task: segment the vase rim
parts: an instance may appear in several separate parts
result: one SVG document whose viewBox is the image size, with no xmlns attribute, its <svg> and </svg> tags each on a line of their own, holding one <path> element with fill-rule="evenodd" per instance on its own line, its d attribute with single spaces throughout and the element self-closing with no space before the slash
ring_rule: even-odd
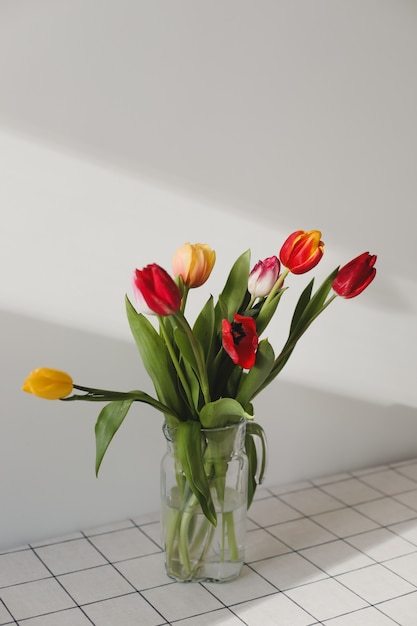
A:
<svg viewBox="0 0 417 626">
<path fill-rule="evenodd" d="M 225 426 L 217 427 L 201 427 L 201 432 L 208 432 L 212 433 L 218 431 L 218 432 L 230 430 L 231 428 L 243 426 L 241 425 L 246 424 L 247 420 L 244 416 L 238 422 L 232 423 Z M 167 432 L 174 433 L 178 430 L 178 426 L 172 427 L 168 426 L 168 425 L 165 421 L 162 428 L 165 434 Z"/>
</svg>

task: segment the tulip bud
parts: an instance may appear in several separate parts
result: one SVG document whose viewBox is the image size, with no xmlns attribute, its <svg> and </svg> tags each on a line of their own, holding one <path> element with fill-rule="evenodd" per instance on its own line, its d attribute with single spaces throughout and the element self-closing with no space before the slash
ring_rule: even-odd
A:
<svg viewBox="0 0 417 626">
<path fill-rule="evenodd" d="M 222 319 L 222 344 L 224 349 L 234 363 L 245 369 L 249 369 L 254 365 L 256 358 L 256 353 L 258 346 L 258 336 L 256 332 L 256 321 L 251 317 L 234 314 L 234 320 L 231 324 L 227 319 Z"/>
<path fill-rule="evenodd" d="M 369 252 L 364 252 L 341 268 L 332 283 L 332 287 L 336 294 L 346 299 L 355 297 L 361 293 L 372 281 L 376 274 L 376 269 L 374 265 L 377 259 L 376 255 L 370 255 Z"/>
<path fill-rule="evenodd" d="M 324 244 L 321 240 L 321 232 L 317 230 L 307 231 L 299 230 L 291 234 L 284 243 L 280 252 L 280 259 L 282 264 L 294 274 L 301 274 L 307 272 L 318 264 L 323 255 Z"/>
<path fill-rule="evenodd" d="M 30 375 L 26 378 L 22 387 L 23 391 L 30 393 L 40 398 L 54 400 L 63 398 L 67 396 L 72 392 L 73 386 L 72 378 L 66 373 L 58 370 L 47 368 L 38 368 L 30 373 Z"/>
<path fill-rule="evenodd" d="M 163 268 L 156 264 L 151 264 L 140 270 L 136 269 L 133 278 L 133 288 L 137 301 L 143 312 L 157 315 L 166 316 L 178 311 L 181 305 L 181 294 L 179 289 L 175 282 L 172 278 Z"/>
<path fill-rule="evenodd" d="M 198 287 L 205 283 L 210 275 L 214 265 L 216 257 L 215 251 L 210 248 L 207 244 L 194 244 L 186 243 L 175 252 L 172 263 L 174 276 L 180 276 L 185 284 L 191 288 Z"/>
<path fill-rule="evenodd" d="M 248 283 L 248 290 L 252 297 L 256 298 L 257 297 L 263 298 L 269 294 L 277 280 L 280 272 L 280 263 L 277 257 L 273 256 L 257 263 L 252 270 L 249 276 Z"/>
</svg>

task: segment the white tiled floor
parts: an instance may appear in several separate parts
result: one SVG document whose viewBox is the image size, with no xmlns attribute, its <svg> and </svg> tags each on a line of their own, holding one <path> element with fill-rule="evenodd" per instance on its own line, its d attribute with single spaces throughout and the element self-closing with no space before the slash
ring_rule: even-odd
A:
<svg viewBox="0 0 417 626">
<path fill-rule="evenodd" d="M 406 462 L 352 472 L 259 491 L 249 512 L 246 561 L 239 579 L 227 584 L 203 583 L 184 584 L 174 582 L 165 575 L 157 513 L 10 550 L 0 555 L 0 625 L 39 626 L 220 626 L 388 626 L 417 626 L 417 459 Z"/>
</svg>

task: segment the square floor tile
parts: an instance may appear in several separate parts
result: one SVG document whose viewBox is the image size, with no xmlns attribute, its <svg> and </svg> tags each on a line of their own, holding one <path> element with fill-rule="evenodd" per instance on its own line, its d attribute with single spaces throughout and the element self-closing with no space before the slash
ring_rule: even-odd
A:
<svg viewBox="0 0 417 626">
<path fill-rule="evenodd" d="M 401 626 L 416 626 L 417 606 L 417 591 L 413 592 L 413 593 L 396 598 L 378 605 L 378 609 L 394 620 L 396 624 L 401 624 Z"/>
<path fill-rule="evenodd" d="M 415 462 L 408 464 L 404 464 L 396 468 L 399 473 L 408 477 L 412 479 L 417 482 L 417 463 Z"/>
<path fill-rule="evenodd" d="M 20 620 L 73 607 L 76 606 L 74 602 L 56 580 L 52 579 L 43 579 L 10 587 L 4 588 L 1 593 L 4 604 L 16 620 Z"/>
<path fill-rule="evenodd" d="M 350 478 L 350 479 L 322 486 L 322 490 L 340 500 L 347 505 L 353 505 L 372 500 L 381 497 L 381 493 L 356 478 Z"/>
<path fill-rule="evenodd" d="M 272 493 L 269 489 L 263 486 L 257 486 L 257 487 L 254 494 L 253 499 L 254 502 L 258 500 L 269 498 L 271 497 Z"/>
<path fill-rule="evenodd" d="M 162 536 L 161 525 L 159 521 L 154 523 L 145 525 L 141 527 L 141 531 L 150 539 L 153 541 L 156 547 L 155 549 L 160 548 L 162 551 L 163 547 L 163 540 Z"/>
<path fill-rule="evenodd" d="M 17 552 L 7 553 L 0 555 L 0 588 L 2 587 L 49 577 L 52 575 L 36 555 L 30 549 Z"/>
<path fill-rule="evenodd" d="M 296 550 L 308 547 L 329 541 L 335 540 L 335 535 L 325 529 L 313 521 L 306 518 L 301 519 L 269 527 L 268 530 L 270 532 L 285 544 Z"/>
<path fill-rule="evenodd" d="M 34 550 L 50 570 L 56 575 L 75 571 L 104 564 L 107 562 L 95 548 L 91 545 L 87 539 L 79 539 L 77 540 L 64 542 L 38 548 Z"/>
<path fill-rule="evenodd" d="M 399 557 L 385 562 L 384 565 L 391 570 L 417 587 L 417 552 Z"/>
<path fill-rule="evenodd" d="M 400 502 L 411 508 L 415 511 L 417 512 L 417 488 L 416 490 L 407 492 L 400 494 L 395 495 L 395 499 Z"/>
<path fill-rule="evenodd" d="M 105 565 L 73 573 L 61 575 L 58 579 L 71 596 L 74 598 L 79 605 L 111 598 L 120 595 L 130 593 L 135 589 L 110 565 Z"/>
<path fill-rule="evenodd" d="M 166 573 L 163 553 L 151 555 L 119 562 L 115 564 L 116 569 L 121 572 L 124 577 L 139 591 L 150 588 L 172 583 L 172 579 L 169 578 Z"/>
<path fill-rule="evenodd" d="M 212 594 L 197 583 L 181 584 L 183 583 L 173 583 L 163 587 L 146 590 L 141 593 L 155 609 L 159 611 L 168 622 L 195 616 L 224 607 Z"/>
<path fill-rule="evenodd" d="M 361 480 L 372 487 L 376 488 L 386 495 L 392 495 L 411 490 L 416 489 L 416 482 L 401 474 L 397 470 L 388 469 L 386 470 L 372 474 L 368 474 L 361 476 Z"/>
<path fill-rule="evenodd" d="M 0 598 L 0 625 L 2 626 L 6 624 L 14 623 L 14 621 L 12 617 L 9 612 L 3 604 Z"/>
<path fill-rule="evenodd" d="M 326 578 L 327 574 L 297 553 L 291 553 L 284 555 L 264 560 L 252 564 L 251 567 L 279 590 L 283 590 Z"/>
<path fill-rule="evenodd" d="M 285 494 L 279 497 L 289 505 L 303 514 L 308 516 L 341 508 L 345 505 L 315 486 L 311 488 L 302 490 L 288 494 Z"/>
<path fill-rule="evenodd" d="M 358 550 L 341 540 L 337 540 L 300 551 L 300 555 L 304 557 L 331 576 L 333 576 L 373 564 L 373 560 Z"/>
<path fill-rule="evenodd" d="M 149 603 L 138 594 L 133 594 L 127 595 L 87 605 L 83 609 L 95 626 L 138 626 L 138 624 L 146 624 L 146 626 L 158 626 L 167 622 L 151 607 Z"/>
<path fill-rule="evenodd" d="M 301 514 L 274 496 L 266 499 L 260 500 L 253 503 L 248 512 L 248 517 L 262 527 L 264 527 L 281 522 L 283 522 L 301 517 Z"/>
<path fill-rule="evenodd" d="M 114 562 L 158 552 L 161 549 L 157 546 L 137 528 L 131 528 L 95 536 L 90 539 L 93 544 L 110 562 Z"/>
<path fill-rule="evenodd" d="M 370 518 L 374 521 L 383 526 L 384 526 L 411 519 L 417 517 L 417 513 L 412 509 L 397 501 L 390 497 L 385 497 L 380 499 L 365 503 L 359 504 L 354 507 L 356 510 Z"/>
<path fill-rule="evenodd" d="M 397 622 L 394 622 L 389 618 L 374 607 L 368 607 L 370 608 L 361 609 L 352 613 L 345 615 L 323 622 L 323 626 L 394 626 L 395 624 L 398 626 Z"/>
<path fill-rule="evenodd" d="M 220 609 L 194 617 L 184 619 L 175 622 L 175 626 L 242 626 L 242 621 L 228 609 Z"/>
<path fill-rule="evenodd" d="M 413 520 L 409 521 L 403 522 L 397 524 L 391 525 L 390 528 L 393 532 L 399 535 L 406 540 L 417 546 L 417 520 Z"/>
<path fill-rule="evenodd" d="M 233 611 L 248 626 L 281 626 L 309 626 L 315 623 L 315 620 L 299 606 L 298 606 L 282 593 L 278 593 L 274 595 L 234 606 Z M 279 622 L 277 622 L 277 616 L 279 616 Z"/>
<path fill-rule="evenodd" d="M 79 608 L 74 608 L 28 619 L 21 622 L 22 626 L 91 626 L 91 622 Z"/>
<path fill-rule="evenodd" d="M 381 528 L 375 530 L 353 536 L 346 539 L 346 542 L 355 547 L 376 561 L 380 562 L 400 556 L 415 551 L 417 547 L 389 530 L 390 529 Z"/>
<path fill-rule="evenodd" d="M 374 522 L 358 512 L 352 509 L 347 508 L 339 510 L 321 514 L 318 515 L 313 518 L 317 523 L 323 526 L 340 538 L 347 537 L 362 532 L 373 529 L 379 526 Z"/>
<path fill-rule="evenodd" d="M 337 576 L 337 580 L 371 604 L 374 604 L 414 591 L 415 587 L 381 565 L 377 564 L 365 568 Z"/>
<path fill-rule="evenodd" d="M 288 596 L 301 606 L 318 620 L 322 621 L 348 613 L 367 606 L 367 602 L 360 598 L 354 593 L 332 578 L 320 581 L 292 589 L 286 592 Z"/>
<path fill-rule="evenodd" d="M 243 566 L 240 576 L 236 584 L 228 584 L 220 585 L 217 583 L 203 583 L 203 586 L 207 589 L 219 600 L 225 605 L 230 607 L 235 604 L 271 594 L 276 592 L 276 589 L 268 582 L 247 566 Z"/>
<path fill-rule="evenodd" d="M 289 547 L 285 545 L 267 531 L 263 529 L 256 529 L 246 533 L 245 563 L 249 563 L 273 556 L 276 556 L 290 551 Z"/>
</svg>

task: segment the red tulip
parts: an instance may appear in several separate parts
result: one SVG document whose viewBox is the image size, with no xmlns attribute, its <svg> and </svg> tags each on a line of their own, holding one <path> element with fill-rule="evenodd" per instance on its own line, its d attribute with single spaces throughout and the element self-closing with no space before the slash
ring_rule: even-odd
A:
<svg viewBox="0 0 417 626">
<path fill-rule="evenodd" d="M 352 298 L 360 294 L 372 281 L 376 274 L 376 269 L 374 265 L 377 259 L 376 255 L 370 255 L 369 252 L 364 252 L 341 268 L 333 281 L 332 286 L 333 290 L 340 296 L 346 298 Z"/>
<path fill-rule="evenodd" d="M 242 316 L 238 314 L 234 314 L 234 321 L 230 322 L 226 319 L 222 319 L 222 343 L 223 347 L 234 363 L 246 369 L 250 369 L 254 365 L 256 357 L 256 353 L 258 345 L 258 337 L 256 331 L 256 322 L 252 317 Z"/>
<path fill-rule="evenodd" d="M 140 270 L 136 269 L 133 278 L 133 286 L 136 298 L 143 312 L 165 316 L 169 315 L 179 310 L 181 303 L 181 294 L 179 289 L 175 282 L 167 272 L 163 268 L 156 264 L 151 264 Z"/>
<path fill-rule="evenodd" d="M 268 295 L 279 277 L 280 267 L 280 263 L 277 257 L 273 256 L 257 263 L 250 273 L 248 281 L 248 292 L 254 297 L 258 297 L 262 298 Z"/>
<path fill-rule="evenodd" d="M 315 267 L 323 256 L 324 248 L 324 244 L 321 240 L 321 232 L 317 230 L 308 231 L 298 230 L 291 234 L 284 243 L 280 251 L 280 259 L 282 264 L 294 274 L 301 274 L 306 272 Z"/>
</svg>

